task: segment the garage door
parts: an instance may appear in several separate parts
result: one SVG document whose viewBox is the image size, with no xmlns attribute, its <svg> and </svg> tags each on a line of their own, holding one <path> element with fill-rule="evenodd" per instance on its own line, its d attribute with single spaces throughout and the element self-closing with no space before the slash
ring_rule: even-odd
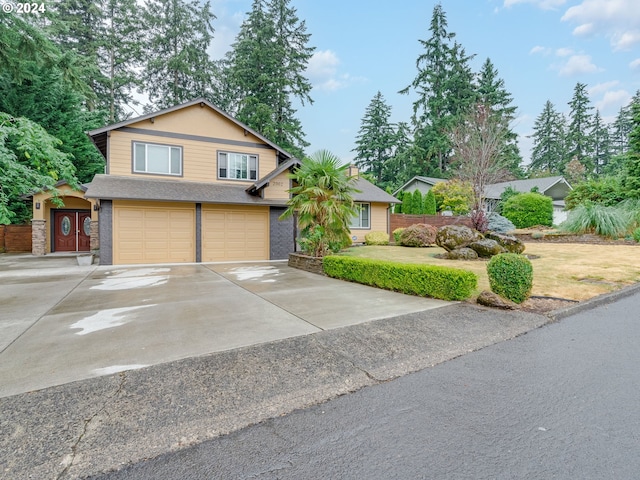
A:
<svg viewBox="0 0 640 480">
<path fill-rule="evenodd" d="M 182 263 L 195 261 L 195 208 L 194 204 L 122 202 L 114 202 L 113 209 L 113 264 L 155 263 Z"/>
<path fill-rule="evenodd" d="M 237 207 L 204 205 L 202 213 L 202 262 L 219 261 L 269 260 L 269 212 L 268 207 Z"/>
</svg>

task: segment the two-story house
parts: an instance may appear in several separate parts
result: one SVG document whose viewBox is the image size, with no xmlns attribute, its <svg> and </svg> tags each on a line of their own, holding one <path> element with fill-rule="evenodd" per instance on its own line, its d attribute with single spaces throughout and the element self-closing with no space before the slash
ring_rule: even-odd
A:
<svg viewBox="0 0 640 480">
<path fill-rule="evenodd" d="M 42 192 L 33 196 L 33 253 L 39 255 L 57 251 L 85 251 L 99 249 L 100 263 L 106 265 L 264 260 L 285 259 L 295 248 L 296 227 L 294 218 L 280 221 L 290 195 L 291 181 L 288 175 L 300 162 L 280 147 L 202 98 L 184 104 L 91 131 L 89 135 L 106 160 L 105 173 L 98 175 L 80 191 L 74 191 L 64 185 L 59 185 L 61 206 L 52 202 L 52 192 Z M 359 177 L 355 198 L 359 205 L 359 214 L 352 222 L 352 239 L 360 243 L 369 230 L 389 230 L 389 205 L 397 199 Z"/>
</svg>

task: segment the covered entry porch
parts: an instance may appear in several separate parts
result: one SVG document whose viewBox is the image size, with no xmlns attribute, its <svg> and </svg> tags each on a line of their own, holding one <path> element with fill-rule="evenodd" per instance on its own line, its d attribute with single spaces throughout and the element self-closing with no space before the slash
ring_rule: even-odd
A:
<svg viewBox="0 0 640 480">
<path fill-rule="evenodd" d="M 98 237 L 98 210 L 95 202 L 84 198 L 85 189 L 75 190 L 65 183 L 57 185 L 57 192 L 47 191 L 33 195 L 32 206 L 33 210 L 32 223 L 32 255 L 43 255 L 56 252 L 85 252 L 94 251 L 99 248 Z"/>
</svg>

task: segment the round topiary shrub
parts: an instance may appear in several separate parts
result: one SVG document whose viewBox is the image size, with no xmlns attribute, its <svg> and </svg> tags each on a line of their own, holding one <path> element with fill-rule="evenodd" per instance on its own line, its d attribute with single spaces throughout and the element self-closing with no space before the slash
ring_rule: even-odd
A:
<svg viewBox="0 0 640 480">
<path fill-rule="evenodd" d="M 511 197 L 502 205 L 502 215 L 512 222 L 516 228 L 526 228 L 537 225 L 552 226 L 553 222 L 553 206 L 551 198 L 541 194 L 533 192 L 519 194 Z"/>
<path fill-rule="evenodd" d="M 400 235 L 400 243 L 402 246 L 413 247 L 426 247 L 434 244 L 436 239 L 437 228 L 431 225 L 425 224 L 414 224 L 404 230 Z"/>
<path fill-rule="evenodd" d="M 389 237 L 388 233 L 380 231 L 374 231 L 365 235 L 365 245 L 389 245 Z"/>
<path fill-rule="evenodd" d="M 401 244 L 400 239 L 402 232 L 406 229 L 402 227 L 394 230 L 392 233 L 394 240 L 394 241 L 396 245 L 400 245 Z"/>
<path fill-rule="evenodd" d="M 529 259 L 522 255 L 511 253 L 504 253 L 493 256 L 487 265 L 487 270 L 491 291 L 516 303 L 520 304 L 528 298 L 532 289 L 533 281 L 533 268 Z"/>
</svg>

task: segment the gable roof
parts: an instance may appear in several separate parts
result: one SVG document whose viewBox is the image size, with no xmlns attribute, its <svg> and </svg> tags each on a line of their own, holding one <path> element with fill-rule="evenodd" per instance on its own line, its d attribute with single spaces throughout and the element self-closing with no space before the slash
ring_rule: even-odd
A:
<svg viewBox="0 0 640 480">
<path fill-rule="evenodd" d="M 280 157 L 286 159 L 292 158 L 292 155 L 259 133 L 220 109 L 204 98 L 198 98 L 188 102 L 165 109 L 137 117 L 128 119 L 117 123 L 89 131 L 87 133 L 101 153 L 106 159 L 106 139 L 109 132 L 115 130 L 122 128 L 135 123 L 156 117 L 199 104 L 202 107 L 206 106 L 246 131 L 250 133 L 277 151 Z"/>
<path fill-rule="evenodd" d="M 279 175 L 283 172 L 287 170 L 300 165 L 302 163 L 297 159 L 292 157 L 291 159 L 283 163 L 277 168 L 267 175 L 261 179 L 260 179 L 246 189 L 247 193 L 253 194 L 263 188 L 267 186 L 271 180 Z"/>
<path fill-rule="evenodd" d="M 448 179 L 444 179 L 432 177 L 419 176 L 415 176 L 412 178 L 401 187 L 394 192 L 394 196 L 399 192 L 403 191 L 409 185 L 415 181 L 421 182 L 431 186 L 433 186 L 437 183 L 444 182 Z"/>
<path fill-rule="evenodd" d="M 510 187 L 517 191 L 522 193 L 526 192 L 530 192 L 533 188 L 537 188 L 540 193 L 544 194 L 553 187 L 557 185 L 564 185 L 568 191 L 573 189 L 562 176 L 553 176 L 524 180 L 514 180 L 488 185 L 485 189 L 485 197 L 489 199 L 499 199 L 506 188 Z"/>
</svg>

